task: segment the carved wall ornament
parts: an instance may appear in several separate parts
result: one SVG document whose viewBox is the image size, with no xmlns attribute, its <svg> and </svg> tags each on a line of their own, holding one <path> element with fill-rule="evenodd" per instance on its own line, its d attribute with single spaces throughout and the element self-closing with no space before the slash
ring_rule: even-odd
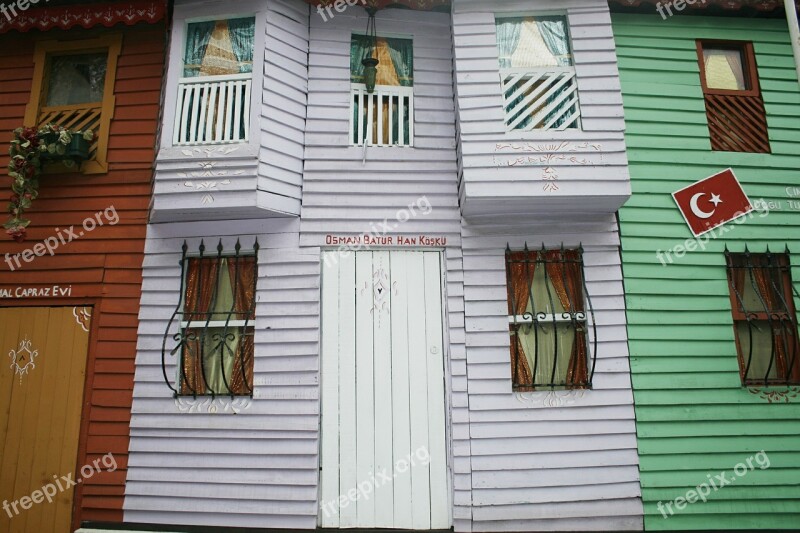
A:
<svg viewBox="0 0 800 533">
<path fill-rule="evenodd" d="M 559 143 L 549 143 L 535 144 L 530 142 L 520 143 L 496 143 L 494 159 L 496 167 L 542 166 L 543 191 L 548 192 L 555 192 L 561 189 L 558 184 L 559 176 L 556 166 L 584 166 L 597 164 L 596 162 L 580 155 L 589 152 L 601 152 L 603 145 L 586 142 L 578 144 L 567 141 Z"/>
<path fill-rule="evenodd" d="M 90 330 L 90 326 L 92 314 L 92 307 L 73 307 L 73 314 L 78 324 L 87 334 Z"/>
<path fill-rule="evenodd" d="M 767 400 L 770 404 L 775 403 L 790 403 L 794 400 L 800 397 L 800 387 L 779 387 L 775 388 L 765 387 L 749 387 L 748 392 L 764 400 Z"/>
<path fill-rule="evenodd" d="M 215 169 L 216 162 L 212 161 L 203 161 L 198 163 L 199 170 L 187 172 L 180 172 L 179 176 L 188 180 L 183 183 L 184 187 L 192 188 L 198 191 L 209 191 L 201 197 L 202 204 L 207 205 L 215 201 L 213 196 L 210 191 L 217 190 L 221 187 L 230 185 L 232 183 L 230 179 L 217 179 L 229 176 L 239 176 L 244 174 L 245 170 L 238 170 L 232 173 L 227 169 Z M 216 179 L 207 179 L 209 178 L 218 178 Z"/>
<path fill-rule="evenodd" d="M 175 398 L 175 404 L 179 411 L 183 413 L 233 414 L 240 414 L 242 411 L 247 410 L 252 406 L 252 399 L 248 397 L 237 397 L 233 399 L 227 397 L 200 397 L 196 398 L 188 397 L 179 397 Z"/>
<path fill-rule="evenodd" d="M 20 384 L 22 383 L 22 378 L 35 368 L 35 360 L 38 355 L 38 350 L 32 349 L 32 342 L 27 337 L 20 342 L 18 349 L 11 349 L 8 355 L 11 360 L 10 368 L 14 371 L 14 374 L 19 376 Z"/>
<path fill-rule="evenodd" d="M 586 391 L 582 389 L 574 390 L 554 390 L 530 392 L 521 392 L 515 393 L 517 400 L 526 405 L 536 408 L 551 408 L 569 406 L 575 404 L 585 396 Z"/>
</svg>

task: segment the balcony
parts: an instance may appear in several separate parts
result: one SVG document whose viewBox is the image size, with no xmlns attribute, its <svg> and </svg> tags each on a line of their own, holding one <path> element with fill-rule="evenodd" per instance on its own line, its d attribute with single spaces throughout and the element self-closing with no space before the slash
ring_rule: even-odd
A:
<svg viewBox="0 0 800 533">
<path fill-rule="evenodd" d="M 252 75 L 248 73 L 222 76 L 213 76 L 181 78 L 178 87 L 177 108 L 175 114 L 175 120 L 173 144 L 177 146 L 187 146 L 209 144 L 239 143 L 249 141 L 251 91 Z"/>
<path fill-rule="evenodd" d="M 413 146 L 414 132 L 414 112 L 413 87 L 378 85 L 372 95 L 368 93 L 364 84 L 354 83 L 351 88 L 351 99 L 353 112 L 350 121 L 350 134 L 351 144 L 355 146 L 362 146 L 366 143 L 370 146 L 400 146 L 409 147 Z"/>
</svg>

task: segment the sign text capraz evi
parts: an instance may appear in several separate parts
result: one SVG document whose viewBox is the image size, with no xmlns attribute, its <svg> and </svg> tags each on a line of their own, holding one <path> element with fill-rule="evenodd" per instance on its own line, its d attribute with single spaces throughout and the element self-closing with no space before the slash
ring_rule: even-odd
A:
<svg viewBox="0 0 800 533">
<path fill-rule="evenodd" d="M 750 213 L 754 208 L 731 168 L 697 182 L 676 192 L 672 195 L 683 216 L 694 236 L 698 237 L 743 215 Z"/>
</svg>

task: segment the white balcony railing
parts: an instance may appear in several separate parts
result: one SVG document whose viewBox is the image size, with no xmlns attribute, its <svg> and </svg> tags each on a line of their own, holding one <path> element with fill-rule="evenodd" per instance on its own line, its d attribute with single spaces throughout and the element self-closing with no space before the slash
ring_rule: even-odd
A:
<svg viewBox="0 0 800 533">
<path fill-rule="evenodd" d="M 515 68 L 501 69 L 500 75 L 504 100 L 505 121 L 508 131 L 555 130 L 562 130 L 579 127 L 580 111 L 575 67 L 549 67 L 540 69 L 526 68 Z"/>
<path fill-rule="evenodd" d="M 175 112 L 174 145 L 190 145 L 247 142 L 249 138 L 252 73 L 229 75 L 182 78 L 179 83 L 177 106 Z"/>
<path fill-rule="evenodd" d="M 350 123 L 350 139 L 352 145 L 361 146 L 365 144 L 376 146 L 413 146 L 414 134 L 414 114 L 413 87 L 389 86 L 377 86 L 373 94 L 368 93 L 364 84 L 352 84 L 351 93 L 352 108 Z"/>
</svg>

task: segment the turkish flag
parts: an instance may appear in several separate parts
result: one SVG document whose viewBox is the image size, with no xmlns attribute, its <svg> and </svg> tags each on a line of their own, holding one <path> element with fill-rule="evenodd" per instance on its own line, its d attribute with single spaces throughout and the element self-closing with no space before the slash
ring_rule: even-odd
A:
<svg viewBox="0 0 800 533">
<path fill-rule="evenodd" d="M 695 183 L 674 193 L 673 197 L 695 238 L 734 219 L 751 212 L 754 208 L 736 177 L 731 168 Z"/>
</svg>

